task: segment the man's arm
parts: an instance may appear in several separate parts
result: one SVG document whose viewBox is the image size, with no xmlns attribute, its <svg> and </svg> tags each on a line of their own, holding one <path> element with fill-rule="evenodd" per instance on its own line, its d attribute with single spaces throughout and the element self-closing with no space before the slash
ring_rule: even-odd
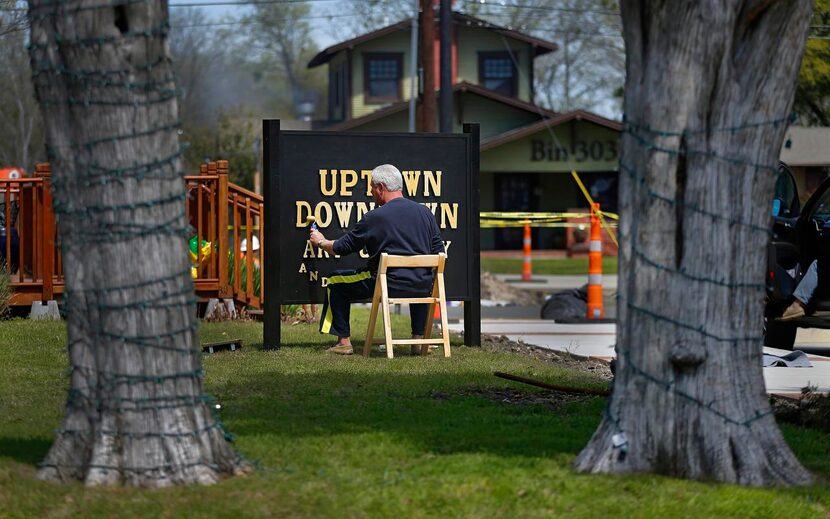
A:
<svg viewBox="0 0 830 519">
<path fill-rule="evenodd" d="M 432 228 L 431 251 L 432 254 L 437 254 L 445 251 L 443 242 L 438 225 L 434 218 L 432 220 Z"/>
<path fill-rule="evenodd" d="M 353 229 L 337 240 L 329 240 L 317 229 L 311 229 L 309 238 L 312 244 L 321 248 L 329 254 L 347 255 L 360 250 L 364 247 L 368 233 L 368 229 L 366 223 L 366 215 L 362 220 L 358 221 Z"/>
<path fill-rule="evenodd" d="M 312 229 L 310 232 L 310 240 L 312 244 L 321 248 L 326 252 L 330 254 L 335 254 L 333 249 L 334 241 L 326 239 L 317 229 Z"/>
</svg>

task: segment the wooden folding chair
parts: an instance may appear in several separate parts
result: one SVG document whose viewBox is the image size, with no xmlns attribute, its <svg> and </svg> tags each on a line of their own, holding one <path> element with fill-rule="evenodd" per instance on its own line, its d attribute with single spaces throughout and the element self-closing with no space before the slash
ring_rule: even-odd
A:
<svg viewBox="0 0 830 519">
<path fill-rule="evenodd" d="M 369 356 L 372 344 L 385 344 L 387 357 L 391 360 L 394 355 L 393 350 L 395 345 L 421 345 L 421 355 L 427 354 L 431 344 L 442 344 L 444 357 L 451 357 L 446 308 L 444 273 L 446 254 L 406 256 L 390 255 L 382 253 L 377 275 L 367 334 L 364 346 L 364 355 Z M 387 283 L 387 269 L 392 268 L 416 268 L 414 267 L 435 268 L 435 275 L 431 297 L 390 298 Z M 391 329 L 390 304 L 429 303 L 424 339 L 393 339 Z M 435 303 L 440 305 L 441 317 L 441 339 L 431 339 Z M 383 308 L 384 339 L 373 340 L 379 307 Z"/>
</svg>

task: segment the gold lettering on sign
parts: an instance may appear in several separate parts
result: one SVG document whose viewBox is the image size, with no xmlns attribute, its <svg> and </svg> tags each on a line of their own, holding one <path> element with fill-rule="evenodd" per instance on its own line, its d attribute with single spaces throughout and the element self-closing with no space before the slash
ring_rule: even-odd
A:
<svg viewBox="0 0 830 519">
<path fill-rule="evenodd" d="M 329 253 L 325 251 L 321 246 L 319 249 L 318 247 L 317 258 L 328 258 L 330 257 Z"/>
<path fill-rule="evenodd" d="M 425 202 L 421 204 L 423 205 L 429 209 L 433 215 L 434 216 L 435 216 L 437 207 L 438 207 L 438 203 L 432 202 Z"/>
<path fill-rule="evenodd" d="M 306 246 L 303 254 L 303 258 L 314 258 L 315 256 L 314 247 L 310 241 L 311 240 L 306 240 Z"/>
<path fill-rule="evenodd" d="M 349 227 L 352 210 L 355 202 L 334 202 L 335 208 L 341 228 L 345 229 Z"/>
<path fill-rule="evenodd" d="M 318 271 L 309 271 L 309 281 L 316 281 L 318 278 Z"/>
<path fill-rule="evenodd" d="M 357 173 L 353 170 L 340 170 L 340 196 L 352 196 L 352 192 L 350 189 L 355 186 L 358 182 L 358 177 Z"/>
<path fill-rule="evenodd" d="M 406 187 L 407 192 L 409 196 L 414 196 L 417 194 L 419 179 L 420 181 L 421 171 L 404 171 L 402 173 Z"/>
<path fill-rule="evenodd" d="M 296 219 L 295 226 L 299 228 L 307 226 L 307 217 L 313 214 L 316 218 L 316 223 L 318 227 L 323 228 L 328 227 L 331 222 L 333 214 L 331 206 L 328 202 L 319 202 L 313 209 L 309 203 L 305 201 L 296 201 Z"/>
<path fill-rule="evenodd" d="M 304 263 L 301 263 L 298 273 L 303 273 L 307 272 L 306 267 Z"/>
<path fill-rule="evenodd" d="M 336 190 L 336 174 L 337 170 L 331 170 L 331 187 L 329 188 L 326 187 L 326 177 L 329 173 L 329 170 L 322 169 L 319 170 L 320 180 L 320 190 L 323 195 L 327 196 L 331 196 L 335 194 Z"/>
<path fill-rule="evenodd" d="M 441 228 L 443 229 L 447 227 L 447 221 L 451 229 L 456 229 L 458 225 L 458 203 L 440 203 L 441 215 Z"/>
<path fill-rule="evenodd" d="M 371 196 L 371 176 L 372 170 L 361 170 L 361 178 L 366 180 L 366 195 L 367 197 Z"/>
<path fill-rule="evenodd" d="M 296 221 L 295 226 L 299 228 L 300 227 L 305 227 L 306 217 L 310 215 L 312 211 L 309 203 L 305 201 L 296 201 Z"/>
<path fill-rule="evenodd" d="M 449 241 L 445 241 L 444 244 L 444 251 L 448 258 L 449 256 L 448 251 L 452 242 L 451 240 Z"/>
<path fill-rule="evenodd" d="M 328 284 L 328 278 L 326 277 L 322 277 L 321 280 L 321 287 L 326 287 Z"/>
<path fill-rule="evenodd" d="M 317 226 L 321 228 L 325 228 L 329 226 L 331 222 L 332 216 L 332 212 L 330 204 L 327 202 L 319 202 L 315 208 L 315 213 Z"/>
<path fill-rule="evenodd" d="M 367 203 L 363 202 L 357 202 L 356 205 L 357 210 L 356 215 L 358 221 L 362 219 L 362 218 L 368 211 L 373 210 L 375 206 L 374 202 Z"/>
<path fill-rule="evenodd" d="M 442 171 L 424 171 L 424 196 L 430 196 L 429 189 L 431 185 L 434 196 L 441 196 L 441 181 Z"/>
</svg>

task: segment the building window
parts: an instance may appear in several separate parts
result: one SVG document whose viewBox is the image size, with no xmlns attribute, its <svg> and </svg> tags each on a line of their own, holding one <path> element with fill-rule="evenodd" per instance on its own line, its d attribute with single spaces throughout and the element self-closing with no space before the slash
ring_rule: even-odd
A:
<svg viewBox="0 0 830 519">
<path fill-rule="evenodd" d="M 517 58 L 517 53 L 513 52 L 512 58 L 509 52 L 481 52 L 479 55 L 479 81 L 480 85 L 490 90 L 512 97 L 517 97 L 518 85 L 517 71 L 513 60 Z"/>
<path fill-rule="evenodd" d="M 364 55 L 364 94 L 366 103 L 383 103 L 402 99 L 402 90 L 401 86 L 402 74 L 402 53 L 373 53 Z"/>
<path fill-rule="evenodd" d="M 329 119 L 332 121 L 340 121 L 346 118 L 347 114 L 346 104 L 347 100 L 346 90 L 347 86 L 348 63 L 345 62 L 335 66 L 330 66 L 329 73 Z"/>
</svg>

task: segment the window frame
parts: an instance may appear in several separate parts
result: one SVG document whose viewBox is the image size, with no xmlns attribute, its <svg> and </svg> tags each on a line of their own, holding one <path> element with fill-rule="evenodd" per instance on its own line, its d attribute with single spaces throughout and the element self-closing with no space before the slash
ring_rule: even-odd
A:
<svg viewBox="0 0 830 519">
<path fill-rule="evenodd" d="M 403 77 L 403 52 L 372 52 L 370 53 L 363 53 L 362 57 L 363 61 L 363 91 L 365 104 L 383 104 L 391 102 L 395 102 L 403 100 L 403 89 L 402 85 Z M 374 59 L 382 59 L 386 60 L 393 59 L 397 62 L 398 75 L 397 80 L 397 96 L 374 96 L 370 95 L 370 62 Z"/>
<path fill-rule="evenodd" d="M 510 94 L 506 94 L 497 90 L 487 89 L 502 95 L 515 98 L 519 97 L 518 71 L 516 63 L 519 59 L 519 51 L 482 51 L 478 52 L 478 79 L 479 85 L 485 88 L 484 63 L 486 59 L 507 59 L 510 63 L 513 74 L 512 75 L 511 87 L 513 92 Z"/>
</svg>

